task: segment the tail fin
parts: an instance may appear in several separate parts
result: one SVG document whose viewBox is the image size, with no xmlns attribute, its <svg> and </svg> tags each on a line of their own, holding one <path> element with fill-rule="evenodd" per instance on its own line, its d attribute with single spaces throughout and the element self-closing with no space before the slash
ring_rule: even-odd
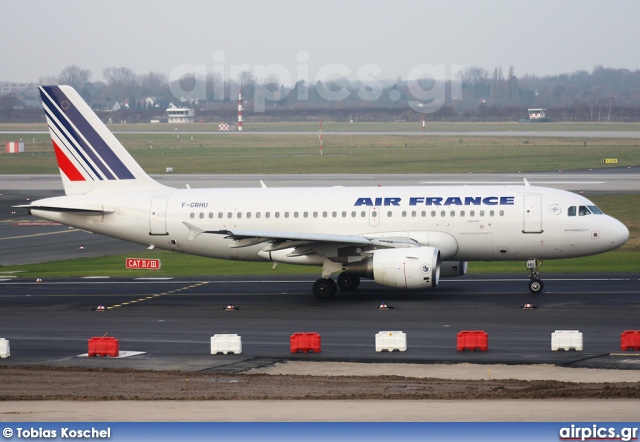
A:
<svg viewBox="0 0 640 442">
<path fill-rule="evenodd" d="M 165 187 L 150 178 L 73 88 L 69 86 L 44 86 L 39 88 L 42 101 L 66 195 L 86 194 L 90 192 L 125 190 L 151 190 Z"/>
</svg>

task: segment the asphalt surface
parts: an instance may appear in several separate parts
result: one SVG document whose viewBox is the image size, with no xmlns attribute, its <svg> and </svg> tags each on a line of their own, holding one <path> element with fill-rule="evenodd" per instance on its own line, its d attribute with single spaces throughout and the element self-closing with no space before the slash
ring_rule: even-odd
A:
<svg viewBox="0 0 640 442">
<path fill-rule="evenodd" d="M 329 300 L 317 300 L 309 293 L 313 278 L 297 277 L 275 280 L 268 278 L 234 278 L 153 280 L 77 279 L 36 282 L 10 278 L 0 283 L 0 335 L 11 342 L 11 358 L 2 361 L 7 364 L 47 364 L 58 366 L 119 367 L 154 369 L 205 370 L 239 372 L 287 359 L 319 361 L 515 364 L 551 364 L 578 367 L 640 369 L 638 352 L 620 352 L 620 332 L 639 328 L 640 282 L 637 275 L 565 275 L 545 278 L 547 293 L 535 296 L 528 293 L 526 278 L 485 277 L 445 279 L 438 288 L 425 291 L 399 291 L 364 283 L 356 293 L 341 293 Z M 121 351 L 144 353 L 119 359 L 81 357 L 87 350 L 88 338 L 105 335 L 119 338 Z M 456 334 L 462 330 L 483 330 L 489 334 L 489 351 L 456 352 Z M 578 330 L 583 333 L 584 351 L 552 351 L 550 347 L 551 333 L 557 330 Z M 322 339 L 322 352 L 290 354 L 289 336 L 296 332 L 318 332 Z M 407 352 L 375 352 L 375 334 L 381 331 L 402 331 L 407 334 Z M 242 353 L 211 356 L 209 339 L 215 334 L 239 334 L 242 340 Z M 520 309 L 524 303 L 533 303 L 538 307 L 531 310 Z M 106 312 L 94 311 L 100 302 L 107 308 Z M 393 309 L 378 310 L 382 301 Z M 230 302 L 239 310 L 224 311 Z"/>
</svg>

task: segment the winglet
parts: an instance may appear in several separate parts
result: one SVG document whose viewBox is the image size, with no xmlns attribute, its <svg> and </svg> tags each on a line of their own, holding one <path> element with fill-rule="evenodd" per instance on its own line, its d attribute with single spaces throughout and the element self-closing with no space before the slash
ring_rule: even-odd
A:
<svg viewBox="0 0 640 442">
<path fill-rule="evenodd" d="M 523 178 L 524 182 L 524 184 L 526 187 L 530 187 L 530 184 L 526 178 Z"/>
</svg>

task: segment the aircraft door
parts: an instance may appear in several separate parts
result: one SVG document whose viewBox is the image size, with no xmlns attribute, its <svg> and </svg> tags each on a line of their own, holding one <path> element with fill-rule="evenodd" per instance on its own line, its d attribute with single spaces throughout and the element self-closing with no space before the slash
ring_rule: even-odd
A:
<svg viewBox="0 0 640 442">
<path fill-rule="evenodd" d="M 168 203 L 168 198 L 152 198 L 150 206 L 149 219 L 149 235 L 168 235 L 166 228 L 166 211 Z"/>
<path fill-rule="evenodd" d="M 539 194 L 524 194 L 523 217 L 524 215 L 523 233 L 542 233 L 542 212 L 541 208 L 542 204 L 542 196 Z"/>
<path fill-rule="evenodd" d="M 379 226 L 380 220 L 380 209 L 376 207 L 371 207 L 369 211 L 369 222 L 370 226 L 375 227 Z"/>
</svg>

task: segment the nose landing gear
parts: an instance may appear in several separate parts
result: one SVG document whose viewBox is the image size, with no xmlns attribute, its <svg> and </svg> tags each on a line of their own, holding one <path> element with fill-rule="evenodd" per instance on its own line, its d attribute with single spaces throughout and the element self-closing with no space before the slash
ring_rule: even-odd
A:
<svg viewBox="0 0 640 442">
<path fill-rule="evenodd" d="M 532 259 L 527 261 L 527 268 L 529 271 L 529 276 L 530 280 L 529 285 L 529 289 L 532 293 L 537 294 L 542 292 L 544 288 L 544 284 L 539 278 L 540 274 L 538 270 L 541 265 L 542 265 L 542 261 L 537 259 Z"/>
</svg>

